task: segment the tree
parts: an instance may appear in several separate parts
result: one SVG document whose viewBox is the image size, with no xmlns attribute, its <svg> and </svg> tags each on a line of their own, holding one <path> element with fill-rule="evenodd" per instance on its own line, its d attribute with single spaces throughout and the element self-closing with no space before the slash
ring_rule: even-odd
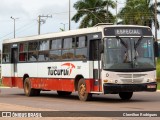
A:
<svg viewBox="0 0 160 120">
<path fill-rule="evenodd" d="M 100 23 L 104 22 L 102 23 L 110 22 L 114 23 L 115 19 L 115 18 L 111 12 L 110 11 L 106 12 L 105 7 L 107 6 L 113 8 L 115 8 L 115 2 L 114 2 L 111 0 L 81 0 L 77 1 L 74 5 L 74 7 L 77 11 L 77 13 L 73 16 L 72 20 L 76 22 L 76 23 L 80 21 L 81 20 L 79 28 L 91 27 L 92 26 L 97 25 L 95 24 Z M 106 18 L 107 17 L 109 18 Z"/>
<path fill-rule="evenodd" d="M 156 24 L 155 23 L 155 4 L 151 4 L 151 0 L 126 0 L 126 5 L 122 8 L 118 14 L 118 16 L 122 21 L 119 23 L 126 24 L 141 25 L 145 25 L 151 27 L 152 27 L 152 23 Z M 157 4 L 158 8 L 160 6 L 160 2 L 158 2 Z M 160 14 L 160 12 L 157 8 L 157 14 Z M 157 22 L 158 30 L 159 28 L 159 23 Z"/>
</svg>

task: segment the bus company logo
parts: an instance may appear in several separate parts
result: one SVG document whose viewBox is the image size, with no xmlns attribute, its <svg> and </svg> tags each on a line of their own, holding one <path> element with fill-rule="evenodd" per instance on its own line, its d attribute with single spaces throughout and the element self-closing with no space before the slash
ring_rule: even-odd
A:
<svg viewBox="0 0 160 120">
<path fill-rule="evenodd" d="M 72 71 L 75 67 L 75 65 L 71 63 L 65 63 L 60 66 L 67 66 L 69 69 L 69 76 L 72 72 Z"/>
<path fill-rule="evenodd" d="M 49 67 L 48 68 L 48 75 L 56 75 L 54 76 L 58 75 L 56 76 L 61 75 L 69 75 L 67 76 L 71 75 L 72 72 L 75 67 L 75 65 L 71 63 L 65 63 L 61 65 L 61 69 L 58 69 L 57 66 Z M 64 69 L 63 70 L 63 68 L 64 68 Z"/>
</svg>

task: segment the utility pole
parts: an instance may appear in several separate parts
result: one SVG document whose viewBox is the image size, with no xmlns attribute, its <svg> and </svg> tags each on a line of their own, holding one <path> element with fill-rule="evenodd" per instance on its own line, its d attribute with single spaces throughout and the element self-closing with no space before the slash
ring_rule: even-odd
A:
<svg viewBox="0 0 160 120">
<path fill-rule="evenodd" d="M 15 37 L 15 23 L 16 19 L 19 19 L 17 18 L 13 18 L 12 16 L 9 18 L 13 19 L 14 23 L 14 39 Z"/>
<path fill-rule="evenodd" d="M 45 15 L 39 15 L 38 18 L 38 35 L 40 35 L 41 25 L 41 23 L 45 23 L 46 20 L 40 18 L 52 18 L 52 15 L 48 15 L 44 16 Z"/>
<path fill-rule="evenodd" d="M 157 41 L 157 0 L 155 0 L 155 41 Z"/>
<path fill-rule="evenodd" d="M 70 4 L 71 3 L 70 0 L 69 1 L 69 31 L 71 28 L 71 16 L 70 11 L 71 13 L 70 8 L 71 7 Z"/>
<path fill-rule="evenodd" d="M 116 1 L 116 24 L 118 23 L 117 16 L 118 11 L 117 13 L 118 10 L 118 4 L 117 0 Z"/>
</svg>

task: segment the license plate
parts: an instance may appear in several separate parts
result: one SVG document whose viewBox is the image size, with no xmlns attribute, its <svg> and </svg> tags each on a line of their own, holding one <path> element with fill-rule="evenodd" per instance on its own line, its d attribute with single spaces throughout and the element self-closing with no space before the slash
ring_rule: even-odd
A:
<svg viewBox="0 0 160 120">
<path fill-rule="evenodd" d="M 156 85 L 147 85 L 147 88 L 156 88 Z"/>
</svg>

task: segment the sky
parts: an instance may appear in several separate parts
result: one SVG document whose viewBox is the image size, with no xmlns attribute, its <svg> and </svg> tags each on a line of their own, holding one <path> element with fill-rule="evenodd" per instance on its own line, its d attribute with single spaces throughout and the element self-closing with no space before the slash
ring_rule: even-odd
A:
<svg viewBox="0 0 160 120">
<path fill-rule="evenodd" d="M 11 15 L 13 18 L 17 18 L 16 21 L 16 37 L 22 37 L 26 36 L 37 35 L 38 33 L 38 24 L 37 20 L 39 15 L 52 15 L 52 18 L 44 18 L 45 22 L 45 23 L 41 25 L 41 34 L 49 33 L 54 32 L 60 32 L 60 28 L 62 28 L 65 26 L 62 24 L 66 24 L 65 25 L 66 30 L 68 30 L 68 22 L 69 16 L 68 18 L 69 10 L 69 3 L 68 5 L 69 0 L 0 0 L 0 48 L 1 50 L 1 45 L 3 40 L 13 38 L 14 34 L 13 19 L 11 19 Z M 73 8 L 73 4 L 79 0 L 71 0 L 71 18 L 76 12 L 77 11 Z M 118 0 L 118 12 L 125 4 L 125 0 Z M 71 29 L 78 29 L 79 23 L 75 23 L 74 21 L 71 21 Z M 158 30 L 158 37 L 160 40 L 160 33 Z M 111 10 L 115 15 L 115 10 Z M 160 16 L 158 16 L 159 22 L 160 20 Z M 160 0 L 156 1 L 160 2 Z M 153 32 L 154 34 L 154 29 Z"/>
<path fill-rule="evenodd" d="M 64 23 L 67 31 L 68 29 L 68 25 L 69 17 L 68 19 L 69 9 L 69 0 L 0 0 L 0 45 L 4 39 L 9 39 L 14 37 L 13 30 L 14 32 L 14 21 L 9 17 L 17 18 L 15 23 L 16 27 L 16 37 L 22 37 L 26 36 L 37 35 L 38 33 L 38 24 L 37 20 L 39 15 L 52 15 L 52 18 L 44 18 L 45 22 L 45 23 L 41 25 L 41 34 L 49 33 L 54 32 L 60 32 L 60 28 L 64 28 Z M 76 12 L 77 11 L 73 8 L 73 4 L 78 0 L 71 0 L 71 18 Z M 77 23 L 76 25 L 74 21 L 71 21 L 71 29 L 78 29 L 78 25 Z"/>
</svg>

